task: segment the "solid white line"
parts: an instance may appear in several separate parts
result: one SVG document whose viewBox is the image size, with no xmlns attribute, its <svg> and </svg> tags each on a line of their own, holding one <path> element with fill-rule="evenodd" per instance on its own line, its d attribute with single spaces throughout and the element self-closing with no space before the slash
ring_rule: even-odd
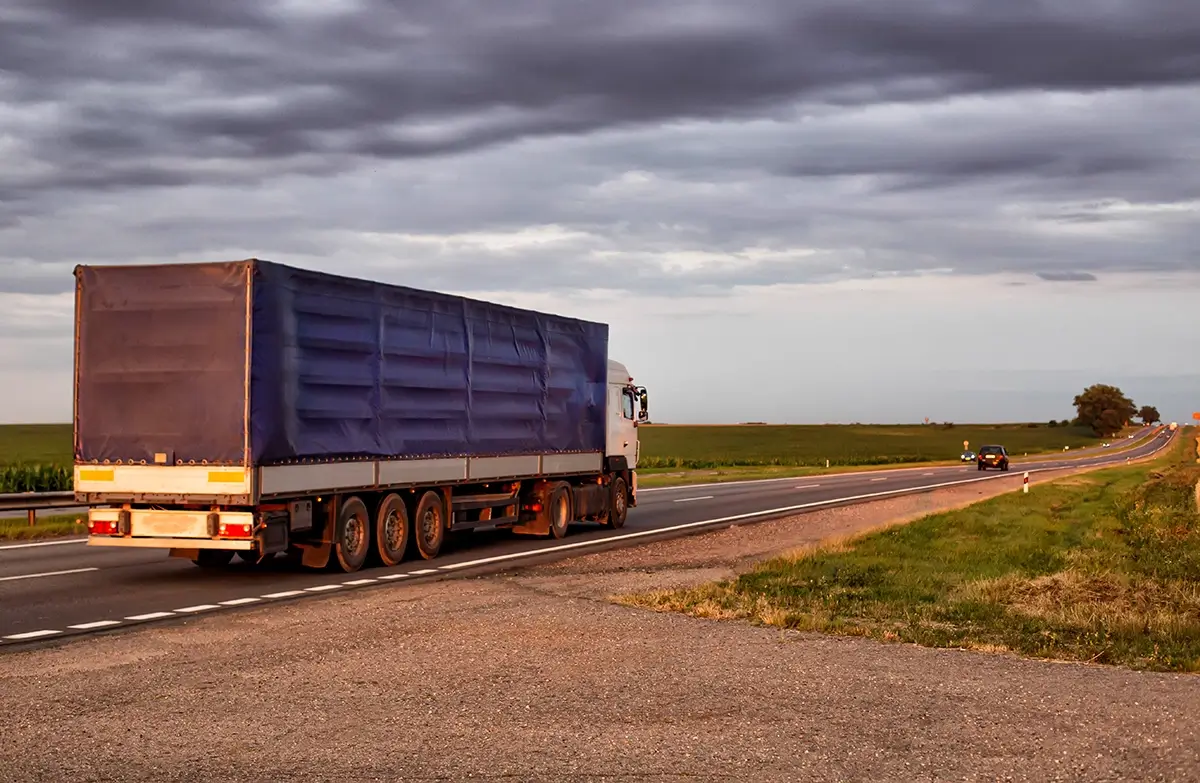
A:
<svg viewBox="0 0 1200 783">
<path fill-rule="evenodd" d="M 20 580 L 45 577 L 88 572 L 100 570 L 96 567 L 83 568 L 57 571 L 18 575 L 14 576 L 0 577 L 0 582 Z"/>
<path fill-rule="evenodd" d="M 700 497 L 696 497 L 677 499 L 672 502 L 676 503 L 681 503 L 704 500 L 713 499 L 713 496 L 702 496 Z"/>
<path fill-rule="evenodd" d="M 71 544 L 81 544 L 86 543 L 87 538 L 72 538 L 59 540 L 13 544 L 0 545 L 0 550 L 12 550 Z"/>
<path fill-rule="evenodd" d="M 120 621 L 110 620 L 99 621 L 68 626 L 68 628 L 76 630 L 88 630 L 96 628 L 112 626 L 120 624 Z"/>
<path fill-rule="evenodd" d="M 625 534 L 456 563 L 407 573 L 381 575 L 379 580 L 390 580 L 442 571 L 450 571 L 481 565 L 541 556 L 551 553 L 598 546 L 612 542 L 630 540 L 683 530 L 706 527 L 838 504 L 851 503 L 896 495 L 918 493 L 940 488 L 963 485 L 1012 477 L 1004 473 L 1000 474 L 877 492 L 794 505 Z M 1080 467 L 1106 467 L 1107 463 L 1102 459 L 1095 464 L 1088 466 L 1073 464 L 1050 464 L 1041 468 L 1031 468 L 1023 472 L 1030 474 Z M 61 634 L 59 630 L 40 630 L 5 636 L 4 640 L 17 641 Z M 262 598 L 275 598 L 299 595 L 306 591 L 313 592 L 336 589 L 342 585 L 322 585 L 304 589 L 270 594 Z M 70 626 L 69 628 L 81 630 L 118 625 L 119 621 L 105 620 Z M 130 621 L 150 620 L 173 616 L 176 612 L 157 612 L 126 617 Z M 207 604 L 177 609 L 178 613 L 191 613 L 221 608 L 217 605 Z M 1171 445 L 1175 437 L 1169 437 L 1161 444 L 1140 458 L 1153 456 Z M 244 598 L 221 602 L 227 606 L 257 602 L 259 598 Z M 365 584 L 376 580 L 365 578 L 344 584 Z M 1111 460 L 1113 465 L 1120 464 L 1118 460 Z M 98 570 L 90 567 L 79 571 Z"/>
<path fill-rule="evenodd" d="M 263 599 L 256 597 L 245 597 L 247 598 L 242 598 L 219 602 L 223 606 L 238 606 L 258 602 Z"/>
<path fill-rule="evenodd" d="M 11 640 L 22 640 L 31 639 L 60 634 L 62 631 L 54 630 L 41 630 L 37 631 L 28 632 L 5 636 L 4 639 Z"/>
<path fill-rule="evenodd" d="M 862 494 L 800 504 L 677 525 L 567 544 L 557 545 L 524 552 L 520 552 L 445 565 L 439 568 L 447 571 L 501 562 L 600 545 L 620 541 L 626 541 L 678 531 L 735 522 L 851 502 L 869 500 L 903 494 L 910 494 L 948 487 L 973 484 L 978 482 L 1012 478 L 1011 474 L 1000 473 L 973 478 Z M 1049 466 L 1042 468 L 1032 468 L 1027 471 L 1032 474 L 1063 469 Z M 1167 444 L 1163 445 L 1146 456 L 1158 452 Z"/>
<path fill-rule="evenodd" d="M 172 612 L 153 612 L 153 613 L 130 616 L 128 616 L 124 619 L 131 621 L 141 621 L 159 619 L 169 617 L 175 614 Z"/>
</svg>

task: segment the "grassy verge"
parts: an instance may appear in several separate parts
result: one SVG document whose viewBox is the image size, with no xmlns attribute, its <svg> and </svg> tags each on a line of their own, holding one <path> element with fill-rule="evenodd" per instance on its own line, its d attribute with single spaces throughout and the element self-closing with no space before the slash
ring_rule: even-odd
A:
<svg viewBox="0 0 1200 783">
<path fill-rule="evenodd" d="M 87 530 L 86 525 L 76 524 L 77 515 L 60 515 L 39 517 L 35 525 L 30 526 L 26 519 L 0 519 L 0 540 L 22 540 L 86 535 Z"/>
<path fill-rule="evenodd" d="M 1036 486 L 1030 494 L 1010 493 L 955 512 L 932 515 L 907 525 L 767 561 L 739 578 L 689 589 L 619 597 L 627 605 L 717 619 L 740 619 L 763 625 L 937 646 L 1014 652 L 1035 657 L 1106 663 L 1153 670 L 1200 671 L 1200 518 L 1195 490 L 1200 476 L 1189 431 L 1166 456 L 1140 466 L 1105 470 Z"/>
</svg>

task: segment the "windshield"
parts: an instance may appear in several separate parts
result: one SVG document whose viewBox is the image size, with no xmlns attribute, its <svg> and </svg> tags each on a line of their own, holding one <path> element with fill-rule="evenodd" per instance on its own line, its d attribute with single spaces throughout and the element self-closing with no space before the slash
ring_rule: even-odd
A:
<svg viewBox="0 0 1200 783">
<path fill-rule="evenodd" d="M 1001 447 L 997 446 L 982 446 L 979 451 L 980 454 L 1000 454 L 1002 451 Z"/>
</svg>

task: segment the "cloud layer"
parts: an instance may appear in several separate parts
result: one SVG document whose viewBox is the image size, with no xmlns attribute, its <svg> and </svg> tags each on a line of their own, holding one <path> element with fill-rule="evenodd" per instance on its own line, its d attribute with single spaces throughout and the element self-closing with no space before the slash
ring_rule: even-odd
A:
<svg viewBox="0 0 1200 783">
<path fill-rule="evenodd" d="M 7 0 L 0 27 L 0 293 L 16 306 L 0 339 L 46 340 L 70 315 L 59 311 L 75 264 L 260 257 L 456 292 L 567 297 L 634 297 L 727 318 L 734 299 L 791 285 L 926 275 L 1003 276 L 999 286 L 1030 285 L 1066 298 L 1113 275 L 1172 275 L 1200 269 L 1200 5 L 1174 0 L 1080 0 L 1070 3 L 915 0 L 568 2 L 564 0 L 271 0 Z M 0 345 L 4 356 L 45 354 L 24 349 Z"/>
<path fill-rule="evenodd" d="M 0 93 L 10 108 L 0 120 L 0 263 L 5 291 L 59 291 L 70 282 L 63 266 L 78 261 L 212 257 L 244 250 L 280 259 L 361 259 L 405 273 L 434 268 L 432 284 L 489 287 L 508 279 L 515 288 L 617 287 L 688 291 L 888 273 L 1024 271 L 1057 280 L 1115 269 L 1194 269 L 1197 234 L 1200 10 L 1171 0 L 1083 2 L 1051 9 L 1043 3 L 725 2 L 588 4 L 531 0 L 500 6 L 482 0 L 213 2 L 18 0 L 0 26 Z"/>
</svg>

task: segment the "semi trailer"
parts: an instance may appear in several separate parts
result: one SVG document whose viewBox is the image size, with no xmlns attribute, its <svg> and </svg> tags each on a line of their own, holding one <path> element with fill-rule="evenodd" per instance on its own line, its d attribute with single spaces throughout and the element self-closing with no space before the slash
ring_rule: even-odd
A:
<svg viewBox="0 0 1200 783">
<path fill-rule="evenodd" d="M 562 538 L 572 522 L 585 521 L 619 529 L 637 500 L 638 424 L 648 420 L 648 395 L 622 364 L 608 357 L 608 325 L 456 296 L 250 259 L 224 262 L 75 267 L 74 490 L 77 502 L 87 507 L 88 546 L 160 548 L 207 568 L 228 566 L 234 555 L 252 564 L 282 554 L 310 567 L 354 572 L 370 562 L 394 566 L 409 557 L 436 559 L 450 531 L 504 527 L 518 534 Z"/>
</svg>

